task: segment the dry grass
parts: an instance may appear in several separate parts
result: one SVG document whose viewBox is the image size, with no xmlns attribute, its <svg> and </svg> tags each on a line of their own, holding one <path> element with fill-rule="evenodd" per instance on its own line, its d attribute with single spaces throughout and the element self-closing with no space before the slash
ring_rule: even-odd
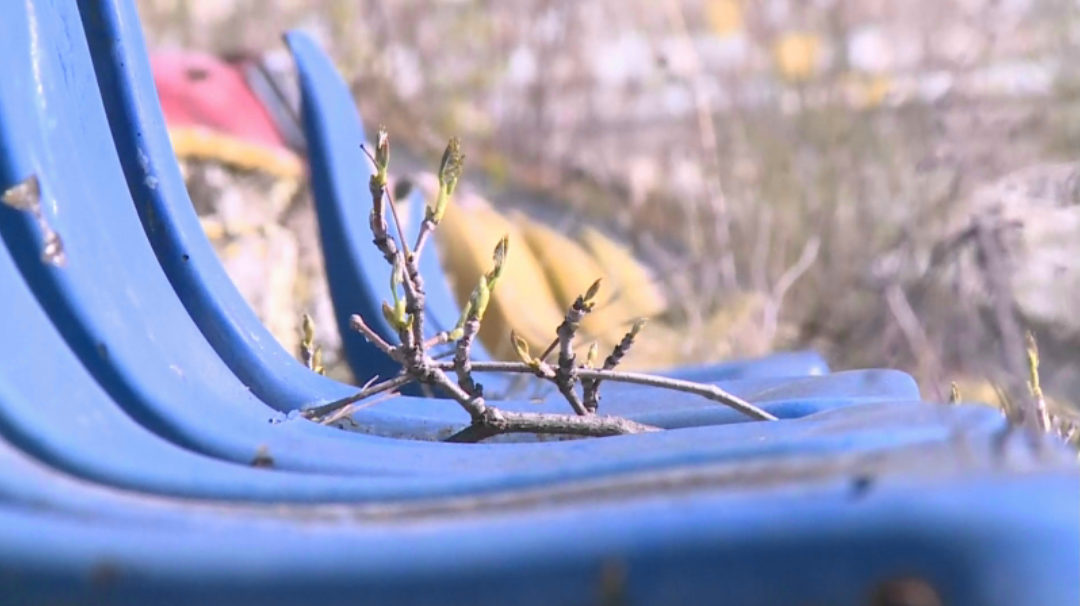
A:
<svg viewBox="0 0 1080 606">
<path fill-rule="evenodd" d="M 1014 16 L 989 3 L 971 13 L 978 2 L 828 3 L 829 9 L 791 2 L 785 15 L 733 0 L 628 3 L 624 0 L 408 1 L 388 3 L 375 0 L 255 1 L 139 0 L 152 43 L 232 51 L 271 47 L 282 30 L 300 26 L 318 33 L 353 85 L 363 113 L 388 125 L 400 142 L 433 161 L 443 133 L 459 133 L 482 169 L 472 176 L 495 200 L 541 199 L 566 214 L 594 216 L 618 229 L 670 278 L 676 320 L 700 329 L 711 315 L 746 293 L 770 293 L 813 238 L 821 242 L 817 258 L 779 306 L 781 323 L 798 329 L 786 339 L 763 328 L 748 352 L 798 344 L 819 347 L 840 367 L 891 366 L 913 371 L 933 398 L 947 399 L 949 378 L 994 376 L 1004 369 L 985 306 L 936 284 L 904 285 L 900 295 L 866 281 L 875 262 L 898 250 L 929 251 L 963 211 L 974 190 L 1019 169 L 1070 158 L 1080 143 L 1080 80 L 1076 73 L 1076 9 L 1068 2 L 1045 0 Z M 1080 365 L 1072 339 L 1034 325 L 1043 346 L 1048 393 L 1080 390 Z M 951 80 L 950 95 L 922 100 L 907 93 Z M 893 35 L 882 51 L 857 50 L 874 44 L 874 31 Z M 993 84 L 1009 72 L 1015 87 Z"/>
</svg>

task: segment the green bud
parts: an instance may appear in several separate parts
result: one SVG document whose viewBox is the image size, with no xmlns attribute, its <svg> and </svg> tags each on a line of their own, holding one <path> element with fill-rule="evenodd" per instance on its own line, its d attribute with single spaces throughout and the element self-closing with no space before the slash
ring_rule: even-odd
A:
<svg viewBox="0 0 1080 606">
<path fill-rule="evenodd" d="M 598 278 L 589 288 L 586 292 L 583 298 L 586 303 L 592 302 L 599 292 L 602 282 L 602 278 Z"/>
<path fill-rule="evenodd" d="M 599 354 L 599 344 L 595 340 L 590 346 L 587 353 L 585 363 L 585 368 L 594 368 Z"/>
<path fill-rule="evenodd" d="M 533 361 L 529 346 L 526 340 L 519 335 L 513 330 L 511 330 L 510 339 L 515 352 L 521 361 L 527 364 L 531 364 Z"/>
<path fill-rule="evenodd" d="M 381 310 L 384 318 L 392 327 L 396 328 L 397 326 L 395 314 L 394 309 L 385 301 L 382 302 Z"/>
<path fill-rule="evenodd" d="M 490 300 L 491 291 L 486 277 L 482 277 L 479 281 L 478 285 L 473 294 L 474 301 L 473 306 L 473 313 L 477 320 L 482 320 Z"/>
<path fill-rule="evenodd" d="M 488 288 L 493 290 L 503 271 L 508 252 L 509 240 L 508 235 L 504 235 L 497 244 L 493 253 L 494 268 L 485 275 Z"/>
<path fill-rule="evenodd" d="M 385 187 L 387 180 L 387 175 L 390 156 L 389 137 L 385 127 L 380 126 L 378 130 L 375 153 L 376 175 L 380 184 Z"/>
<path fill-rule="evenodd" d="M 305 348 L 310 348 L 314 341 L 315 326 L 313 320 L 309 314 L 303 312 L 301 326 L 302 338 L 302 342 Z"/>
<path fill-rule="evenodd" d="M 440 189 L 445 191 L 447 196 L 452 195 L 462 172 L 465 156 L 461 153 L 460 146 L 460 140 L 456 137 L 452 137 L 449 141 L 440 162 L 438 177 Z"/>
</svg>

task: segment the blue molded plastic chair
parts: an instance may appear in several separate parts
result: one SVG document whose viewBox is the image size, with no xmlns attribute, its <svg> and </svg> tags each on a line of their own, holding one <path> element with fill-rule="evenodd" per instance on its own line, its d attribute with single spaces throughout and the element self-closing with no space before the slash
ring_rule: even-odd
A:
<svg viewBox="0 0 1080 606">
<path fill-rule="evenodd" d="M 42 196 L 36 209 L 0 208 L 0 379 L 0 603 L 267 604 L 380 602 L 493 604 L 498 603 L 863 603 L 885 583 L 918 576 L 951 604 L 1075 604 L 1080 596 L 1079 481 L 1074 460 L 1062 465 L 1050 443 L 1030 461 L 1002 455 L 1002 418 L 988 407 L 923 405 L 909 376 L 887 370 L 796 378 L 746 374 L 726 386 L 783 414 L 785 421 L 739 424 L 730 412 L 708 404 L 631 387 L 614 388 L 604 406 L 630 417 L 673 429 L 651 434 L 554 443 L 453 445 L 356 434 L 317 426 L 281 413 L 348 393 L 348 388 L 309 373 L 273 344 L 223 275 L 190 214 L 177 200 L 175 168 L 165 160 L 160 117 L 146 88 L 145 56 L 132 5 L 127 2 L 54 0 L 0 5 L 0 49 L 6 59 L 0 85 L 0 190 L 37 175 Z M 428 399 L 403 398 L 355 416 L 374 428 L 427 438 L 461 425 L 453 405 Z M 44 232 L 34 213 L 61 237 L 66 264 L 43 263 Z M 556 403 L 507 402 L 505 408 L 552 410 Z M 309 91 L 308 103 L 320 98 L 321 84 Z"/>
<path fill-rule="evenodd" d="M 532 459 L 530 447 L 553 455 L 538 469 L 529 470 L 538 477 L 649 465 L 648 461 L 677 461 L 680 456 L 702 457 L 702 448 L 696 440 L 664 434 L 662 438 L 640 437 L 665 447 L 645 448 L 631 441 L 612 451 L 619 441 L 538 445 L 509 452 L 490 445 L 464 451 L 448 445 L 420 444 L 340 432 L 301 421 L 270 423 L 281 418 L 249 391 L 211 347 L 177 297 L 144 236 L 109 134 L 103 105 L 95 101 L 96 86 L 89 54 L 77 44 L 69 48 L 56 43 L 82 40 L 82 32 L 54 14 L 43 13 L 37 18 L 38 54 L 32 61 L 28 32 L 13 28 L 11 40 L 22 40 L 9 56 L 11 77 L 0 84 L 4 99 L 4 136 L 19 143 L 5 159 L 6 179 L 10 184 L 35 173 L 39 177 L 46 218 L 62 236 L 68 259 L 64 268 L 40 263 L 40 236 L 35 222 L 16 215 L 0 225 L 0 232 L 23 277 L 19 279 L 10 265 L 7 297 L 33 296 L 55 325 L 69 348 L 111 398 L 99 405 L 118 410 L 167 441 L 208 456 L 248 464 L 266 450 L 280 469 L 359 474 L 415 473 L 438 474 L 448 469 L 464 469 L 471 473 L 503 473 Z M 908 377 L 899 376 L 881 395 L 910 400 L 918 398 Z M 412 406 L 438 406 L 460 426 L 464 415 L 448 402 L 411 401 Z M 568 463 L 553 454 L 586 452 L 595 450 L 595 456 Z M 858 402 L 861 395 L 835 394 L 831 403 Z M 451 428 L 444 422 L 418 421 L 447 433 Z M 634 406 L 635 399 L 627 395 L 610 406 Z M 676 397 L 662 402 L 677 413 Z M 531 403 L 506 403 L 507 407 L 528 408 Z M 162 187 L 152 173 L 141 178 Z M 637 403 L 654 405 L 655 398 L 637 399 Z M 100 26 L 105 19 L 87 18 L 88 23 Z M 623 453 L 617 460 L 602 452 Z M 22 7 L 8 5 L 7 10 L 17 13 Z M 394 404 L 404 407 L 411 403 L 404 399 Z M 727 450 L 732 440 L 715 447 Z M 16 14 L 11 23 L 26 22 Z M 46 424 L 40 431 L 56 430 Z"/>
<path fill-rule="evenodd" d="M 0 597 L 7 603 L 105 602 L 116 604 L 344 604 L 357 602 L 420 604 L 501 604 L 602 603 L 618 599 L 641 604 L 704 603 L 753 604 L 818 603 L 844 605 L 867 604 L 889 584 L 920 583 L 940 595 L 943 603 L 971 606 L 1037 603 L 1051 606 L 1072 604 L 1080 592 L 1075 573 L 1079 560 L 1075 538 L 1061 533 L 1075 524 L 1080 487 L 1073 475 L 1048 473 L 1003 478 L 976 474 L 925 491 L 925 485 L 904 480 L 854 485 L 846 478 L 778 491 L 693 491 L 674 498 L 571 503 L 540 515 L 517 502 L 475 502 L 477 515 L 445 519 L 447 509 L 283 508 L 268 510 L 163 502 L 89 487 L 12 458 L 0 447 L 5 479 L 18 473 L 19 491 L 33 502 L 8 499 L 0 506 L 0 570 L 6 574 Z M 1031 495 L 1040 495 L 1039 517 L 1031 516 Z M 413 530 L 393 532 L 405 524 Z"/>
</svg>

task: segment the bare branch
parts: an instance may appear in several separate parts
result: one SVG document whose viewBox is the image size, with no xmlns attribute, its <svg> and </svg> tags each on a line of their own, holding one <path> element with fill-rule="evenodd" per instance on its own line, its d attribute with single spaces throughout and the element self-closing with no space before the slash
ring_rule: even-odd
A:
<svg viewBox="0 0 1080 606">
<path fill-rule="evenodd" d="M 624 336 L 612 352 L 606 359 L 603 366 L 603 370 L 614 370 L 629 351 L 641 330 L 647 325 L 647 319 L 642 318 L 635 321 L 630 329 Z"/>
<path fill-rule="evenodd" d="M 555 383 L 560 392 L 578 415 L 586 415 L 591 414 L 578 397 L 574 389 L 577 380 L 576 365 L 576 356 L 573 350 L 573 341 L 582 320 L 595 306 L 595 298 L 599 291 L 602 279 L 597 279 L 583 295 L 578 296 L 567 312 L 562 322 L 556 330 L 559 350 L 558 362 L 555 371 Z M 540 361 L 547 359 L 545 354 Z"/>
<path fill-rule="evenodd" d="M 465 158 L 460 149 L 460 140 L 456 137 L 452 137 L 448 143 L 441 160 L 438 175 L 439 189 L 434 207 L 426 207 L 425 215 L 414 248 L 415 254 L 419 257 L 429 236 L 435 229 L 441 221 L 447 207 L 450 198 L 455 190 L 463 168 Z"/>
<path fill-rule="evenodd" d="M 783 273 L 773 286 L 766 305 L 763 331 L 770 342 L 774 338 L 777 330 L 779 313 L 784 299 L 788 291 L 809 269 L 816 259 L 820 248 L 820 238 L 814 235 L 805 245 L 797 261 Z"/>
<path fill-rule="evenodd" d="M 350 315 L 350 327 L 355 330 L 361 333 L 367 340 L 389 356 L 396 360 L 400 359 L 400 353 L 396 347 L 392 346 L 388 343 L 377 333 L 363 321 L 362 317 L 356 314 Z"/>
<path fill-rule="evenodd" d="M 678 40 L 684 48 L 685 55 L 689 62 L 689 69 L 684 79 L 692 95 L 698 126 L 699 144 L 704 172 L 708 177 L 705 182 L 715 242 L 719 251 L 719 266 L 724 288 L 730 291 L 738 287 L 737 272 L 732 248 L 730 227 L 731 217 L 722 183 L 720 154 L 717 146 L 720 139 L 713 118 L 708 92 L 705 88 L 701 61 L 686 23 L 681 4 L 675 0 L 665 0 L 664 5 L 670 23 Z M 698 217 L 696 200 L 692 196 L 686 198 L 691 205 L 687 223 L 692 247 L 698 246 L 694 253 L 701 254 L 704 239 Z"/>
<path fill-rule="evenodd" d="M 401 243 L 402 252 L 406 258 L 410 256 L 409 247 L 404 235 L 404 227 L 399 215 L 396 201 L 390 189 L 384 186 L 383 189 L 391 210 L 391 213 L 399 239 Z"/>
<path fill-rule="evenodd" d="M 392 267 L 390 282 L 392 305 L 383 302 L 383 314 L 402 342 L 398 347 L 390 344 L 354 314 L 349 324 L 387 355 L 404 366 L 401 375 L 373 386 L 367 384 L 356 395 L 304 411 L 303 417 L 333 423 L 361 408 L 386 399 L 354 405 L 362 399 L 390 392 L 415 380 L 426 388 L 439 388 L 457 402 L 470 416 L 471 425 L 448 439 L 453 442 L 472 442 L 503 433 L 559 434 L 585 436 L 607 436 L 660 430 L 621 418 L 595 416 L 599 401 L 598 389 L 602 380 L 636 383 L 691 393 L 728 405 L 758 419 L 776 420 L 774 416 L 714 386 L 635 373 L 621 373 L 614 370 L 633 343 L 644 322 L 639 320 L 610 354 L 601 369 L 594 369 L 599 349 L 594 343 L 585 368 L 578 368 L 573 343 L 583 318 L 594 309 L 601 282 L 597 281 L 571 305 L 556 331 L 557 339 L 540 358 L 532 358 L 525 341 L 511 331 L 511 339 L 522 363 L 479 363 L 471 361 L 471 350 L 493 291 L 504 268 L 509 244 L 506 235 L 498 242 L 493 254 L 494 269 L 482 275 L 455 328 L 426 339 L 422 328 L 426 299 L 418 262 L 426 241 L 439 225 L 461 173 L 463 159 L 457 139 L 450 139 L 439 170 L 439 193 L 434 206 L 428 207 L 412 254 L 407 245 L 395 198 L 387 189 L 390 148 L 387 132 L 380 128 L 374 155 L 364 149 L 376 168 L 368 186 L 373 200 L 370 222 L 375 244 Z M 507 412 L 486 404 L 482 387 L 472 376 L 473 369 L 532 374 L 555 383 L 577 415 Z M 426 352 L 434 345 L 455 342 L 454 360 L 437 362 Z M 391 237 L 384 212 L 389 203 L 399 241 Z M 311 345 L 313 328 L 308 321 L 304 324 L 306 349 Z M 585 404 L 574 390 L 579 379 L 583 380 Z M 554 369 L 545 359 L 558 348 L 559 356 Z M 459 378 L 456 383 L 446 374 L 452 369 Z M 303 354 L 307 363 L 315 355 Z"/>
<path fill-rule="evenodd" d="M 889 309 L 908 342 L 922 375 L 929 377 L 937 392 L 937 398 L 941 399 L 941 378 L 939 370 L 941 368 L 928 337 L 923 327 L 911 306 L 904 291 L 899 284 L 894 283 L 887 287 L 885 296 Z"/>
<path fill-rule="evenodd" d="M 429 237 L 434 230 L 435 224 L 432 223 L 425 219 L 421 224 L 421 227 L 414 246 L 413 254 L 419 257 L 423 251 Z"/>
<path fill-rule="evenodd" d="M 321 419 L 319 423 L 323 425 L 331 425 L 342 419 L 352 415 L 359 410 L 370 407 L 401 395 L 397 392 L 389 392 L 367 401 L 360 403 L 355 403 L 348 405 Z"/>
<path fill-rule="evenodd" d="M 419 270 L 419 256 L 411 253 L 404 235 L 404 228 L 394 196 L 388 187 L 389 138 L 384 128 L 380 128 L 375 156 L 376 174 L 372 176 L 370 186 L 373 203 L 371 227 L 375 237 L 375 243 L 383 253 L 387 261 L 396 268 L 400 265 L 401 282 L 405 295 L 405 312 L 410 318 L 408 326 L 403 328 L 399 322 L 397 327 L 403 343 L 414 342 L 423 350 L 425 342 L 423 327 L 425 299 L 424 285 Z M 382 209 L 382 196 L 384 195 L 390 208 L 398 239 L 401 243 L 401 251 L 397 250 L 388 234 L 388 229 Z M 407 330 L 411 331 L 411 338 L 402 333 Z"/>
<path fill-rule="evenodd" d="M 505 411 L 489 407 L 481 420 L 446 439 L 447 442 L 476 442 L 499 434 L 517 433 L 555 434 L 599 437 L 660 431 L 658 428 L 615 417 L 591 415 L 587 416 L 551 414 L 547 413 L 525 413 Z"/>
<path fill-rule="evenodd" d="M 414 381 L 413 376 L 403 374 L 396 377 L 362 389 L 353 395 L 339 400 L 304 410 L 302 414 L 306 419 L 316 419 L 321 418 L 353 403 L 384 392 L 397 389 Z"/>
<path fill-rule="evenodd" d="M 389 235 L 389 227 L 385 217 L 385 211 L 384 198 L 386 194 L 388 179 L 389 145 L 388 135 L 385 129 L 380 127 L 376 145 L 376 152 L 374 156 L 361 144 L 362 148 L 375 165 L 375 172 L 369 180 L 369 190 L 372 202 L 372 210 L 369 217 L 369 223 L 373 236 L 373 242 L 383 255 L 387 262 L 392 265 L 398 253 L 396 242 Z"/>
<path fill-rule="evenodd" d="M 988 225 L 984 218 L 975 218 L 972 225 L 982 265 L 983 275 L 990 297 L 1001 342 L 1001 355 L 1006 375 L 1006 389 L 1013 404 L 1005 409 L 1011 422 L 1018 424 L 1026 422 L 1028 409 L 1032 406 L 1023 384 L 1024 371 L 1018 354 L 1022 350 L 1023 334 L 1013 308 L 1014 299 L 1009 280 L 1009 267 L 1006 248 L 999 231 Z"/>
<path fill-rule="evenodd" d="M 615 369 L 633 345 L 636 338 L 647 322 L 647 320 L 643 318 L 634 322 L 631 328 L 623 337 L 606 359 L 602 369 L 610 371 Z M 583 397 L 586 408 L 595 414 L 599 404 L 599 388 L 601 383 L 601 379 L 583 379 Z"/>
<path fill-rule="evenodd" d="M 758 420 L 779 420 L 776 416 L 714 385 L 704 384 L 641 373 L 598 369 L 586 369 L 578 368 L 577 373 L 580 378 L 585 378 L 644 385 L 692 394 L 726 405 Z M 536 369 L 527 364 L 519 362 L 473 361 L 472 366 L 473 372 L 503 372 L 536 374 Z M 433 362 L 437 368 L 451 368 L 446 362 Z"/>
<path fill-rule="evenodd" d="M 468 412 L 474 423 L 483 418 L 489 409 L 483 397 L 469 394 L 447 376 L 443 370 L 436 366 L 440 363 L 431 362 L 423 382 L 442 388 Z"/>
<path fill-rule="evenodd" d="M 559 345 L 560 341 L 559 337 L 555 337 L 549 345 L 538 359 L 542 361 L 546 361 Z"/>
<path fill-rule="evenodd" d="M 424 351 L 426 342 L 424 335 L 424 311 L 426 304 L 426 297 L 423 280 L 419 272 L 418 255 L 405 253 L 405 278 L 403 282 L 406 302 L 405 311 L 411 318 L 412 341 L 419 347 L 420 351 Z"/>
<path fill-rule="evenodd" d="M 425 340 L 424 343 L 424 349 L 427 351 L 435 347 L 449 343 L 451 339 L 448 331 L 441 331 L 432 337 Z"/>
<path fill-rule="evenodd" d="M 480 326 L 480 320 L 472 316 L 463 327 L 463 335 L 456 343 L 453 362 L 455 371 L 458 377 L 458 385 L 467 393 L 473 396 L 483 397 L 483 386 L 474 380 L 471 373 L 471 347 Z"/>
<path fill-rule="evenodd" d="M 814 235 L 805 245 L 797 261 L 783 273 L 774 285 L 772 289 L 772 295 L 774 299 L 781 300 L 787 292 L 812 265 L 817 258 L 820 248 L 820 238 Z"/>
</svg>

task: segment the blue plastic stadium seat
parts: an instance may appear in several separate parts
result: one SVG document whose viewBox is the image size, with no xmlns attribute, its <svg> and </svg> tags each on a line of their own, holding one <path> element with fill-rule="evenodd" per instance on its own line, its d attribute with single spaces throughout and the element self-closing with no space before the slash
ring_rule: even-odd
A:
<svg viewBox="0 0 1080 606">
<path fill-rule="evenodd" d="M 1080 479 L 1074 454 L 1049 441 L 1025 441 L 990 407 L 925 404 L 910 376 L 889 369 L 830 373 L 816 354 L 802 353 L 672 372 L 720 385 L 782 417 L 778 422 L 750 422 L 728 409 L 687 396 L 631 386 L 608 386 L 602 410 L 666 428 L 662 432 L 588 440 L 464 445 L 434 442 L 468 421 L 454 403 L 404 396 L 354 414 L 357 433 L 317 426 L 294 412 L 350 394 L 355 389 L 309 372 L 276 343 L 230 283 L 199 227 L 171 155 L 133 2 L 123 0 L 0 2 L 0 190 L 37 178 L 41 197 L 0 207 L 0 545 L 0 604 L 341 604 L 361 602 L 404 604 L 892 604 L 879 594 L 925 584 L 946 604 L 1071 606 L 1080 601 Z M 300 67 L 320 226 L 339 318 L 373 311 L 386 269 L 370 260 L 362 203 L 368 169 L 356 146 L 364 135 L 356 112 L 326 57 L 303 35 L 288 37 Z M 349 361 L 360 377 L 396 371 L 360 339 L 349 337 Z M 507 410 L 563 411 L 564 402 L 500 401 Z M 42 258 L 49 231 L 58 235 L 64 257 Z M 449 299 L 433 310 L 453 310 Z"/>
</svg>

